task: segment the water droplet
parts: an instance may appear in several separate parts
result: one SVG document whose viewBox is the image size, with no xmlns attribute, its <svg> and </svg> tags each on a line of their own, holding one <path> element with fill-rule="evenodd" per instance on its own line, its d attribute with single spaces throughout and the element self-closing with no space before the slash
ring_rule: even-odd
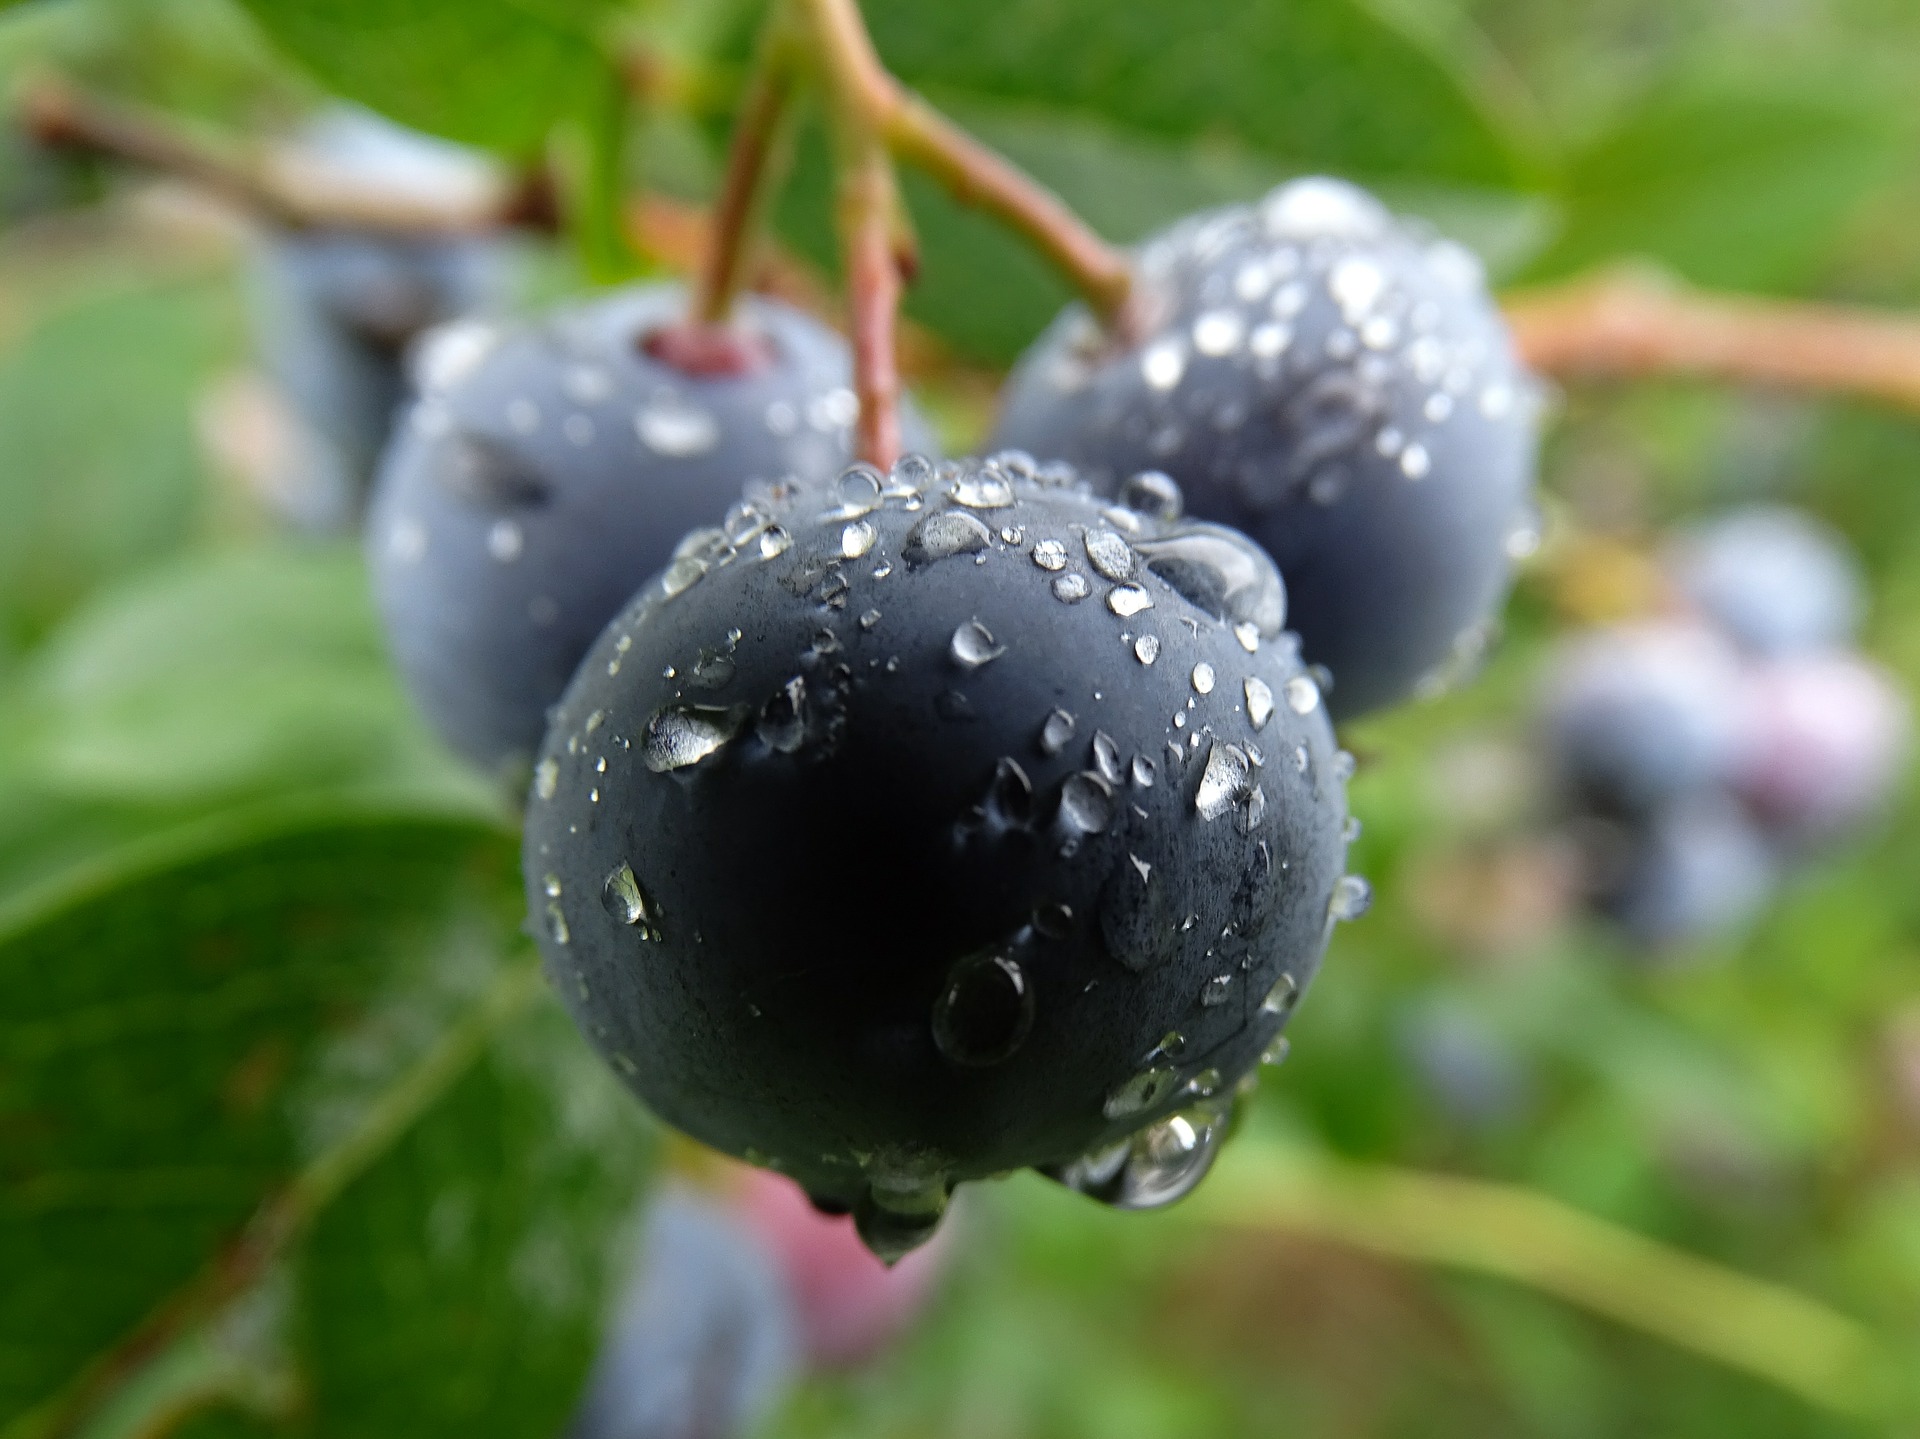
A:
<svg viewBox="0 0 1920 1439">
<path fill-rule="evenodd" d="M 635 427 L 641 442 L 656 453 L 672 458 L 685 458 L 705 453 L 717 446 L 720 436 L 720 427 L 714 416 L 705 410 L 670 393 L 664 393 L 656 396 L 635 415 Z"/>
<path fill-rule="evenodd" d="M 955 662 L 968 669 L 977 669 L 1006 653 L 1006 647 L 997 643 L 985 626 L 976 619 L 965 622 L 957 627 L 950 640 L 949 652 Z"/>
<path fill-rule="evenodd" d="M 1191 682 L 1195 691 L 1202 695 L 1210 694 L 1215 684 L 1215 672 L 1210 664 L 1202 662 L 1195 665 L 1191 674 Z"/>
<path fill-rule="evenodd" d="M 736 672 L 736 664 L 733 658 L 725 652 L 703 648 L 692 668 L 690 677 L 693 684 L 701 689 L 714 690 L 725 687 L 733 678 Z"/>
<path fill-rule="evenodd" d="M 1349 815 L 1343 827 L 1342 838 L 1346 843 L 1351 844 L 1360 837 L 1362 830 L 1362 823 L 1358 816 Z"/>
<path fill-rule="evenodd" d="M 1105 731 L 1096 731 L 1092 743 L 1092 751 L 1097 771 L 1111 784 L 1120 784 L 1125 777 L 1118 746 Z"/>
<path fill-rule="evenodd" d="M 1218 975 L 1208 979 L 1203 985 L 1200 994 L 1200 1002 L 1203 1007 L 1216 1007 L 1226 1002 L 1231 992 L 1232 974 Z"/>
<path fill-rule="evenodd" d="M 1119 1119 L 1142 1113 L 1155 1107 L 1173 1094 L 1178 1084 L 1178 1075 L 1172 1067 L 1164 1065 L 1152 1065 L 1138 1072 L 1108 1095 L 1103 1105 L 1103 1113 L 1107 1119 Z"/>
<path fill-rule="evenodd" d="M 1276 1035 L 1261 1053 L 1260 1064 L 1267 1066 L 1277 1066 L 1284 1062 L 1290 1052 L 1292 1042 L 1286 1035 Z"/>
<path fill-rule="evenodd" d="M 1035 1013 L 1034 991 L 1017 961 L 1002 952 L 987 952 L 962 958 L 952 969 L 932 1011 L 932 1030 L 936 1046 L 948 1060 L 966 1067 L 984 1067 L 1004 1062 L 1016 1051 L 1032 1029 Z"/>
<path fill-rule="evenodd" d="M 877 537 L 874 527 L 866 521 L 856 521 L 846 525 L 841 532 L 841 553 L 843 557 L 850 559 L 862 557 L 871 550 Z"/>
<path fill-rule="evenodd" d="M 1107 605 L 1114 614 L 1123 618 L 1130 617 L 1152 607 L 1153 602 L 1147 591 L 1137 584 L 1122 584 L 1107 592 Z"/>
<path fill-rule="evenodd" d="M 642 938 L 657 942 L 661 937 L 658 927 L 658 914 L 642 889 L 630 865 L 623 862 L 609 874 L 603 888 L 602 901 L 609 915 L 619 923 L 639 927 Z"/>
<path fill-rule="evenodd" d="M 1245 751 L 1235 745 L 1216 742 L 1212 745 L 1195 797 L 1195 809 L 1203 821 L 1212 821 L 1241 799 L 1246 789 L 1251 771 L 1251 763 Z"/>
<path fill-rule="evenodd" d="M 1047 571 L 1058 571 L 1064 568 L 1067 560 L 1066 546 L 1058 539 L 1046 539 L 1038 542 L 1033 546 L 1031 557 L 1036 566 Z"/>
<path fill-rule="evenodd" d="M 534 790 L 537 797 L 543 801 L 551 800 L 556 792 L 559 776 L 559 767 L 555 759 L 547 758 L 541 760 L 534 770 Z"/>
<path fill-rule="evenodd" d="M 704 577 L 708 570 L 707 561 L 695 555 L 686 555 L 672 561 L 661 575 L 661 585 L 663 596 L 673 598 L 684 592 Z"/>
<path fill-rule="evenodd" d="M 1032 783 L 1022 767 L 1009 756 L 998 759 L 982 808 L 985 817 L 1004 828 L 1024 828 L 1030 823 L 1032 811 Z"/>
<path fill-rule="evenodd" d="M 1285 681 L 1282 688 L 1284 697 L 1289 708 L 1296 713 L 1304 715 L 1312 712 L 1320 704 L 1320 689 L 1313 679 L 1306 675 L 1296 675 Z"/>
<path fill-rule="evenodd" d="M 1052 591 L 1056 598 L 1066 603 L 1077 603 L 1087 597 L 1091 590 L 1090 584 L 1085 577 L 1076 572 L 1060 575 L 1053 583 Z"/>
<path fill-rule="evenodd" d="M 1264 1014 L 1275 1016 L 1285 1016 L 1291 1011 L 1298 998 L 1299 987 L 1291 975 L 1283 972 L 1277 978 L 1263 999 L 1261 1009 Z"/>
<path fill-rule="evenodd" d="M 1155 762 L 1149 757 L 1142 755 L 1135 755 L 1131 766 L 1133 783 L 1139 788 L 1152 788 L 1156 782 L 1157 772 Z"/>
<path fill-rule="evenodd" d="M 1258 627 L 1251 622 L 1241 621 L 1233 625 L 1234 636 L 1247 653 L 1254 653 L 1258 650 L 1260 635 Z"/>
<path fill-rule="evenodd" d="M 696 764 L 723 748 L 737 732 L 744 718 L 742 708 L 675 705 L 657 711 L 647 725 L 643 745 L 643 756 L 648 769 L 657 773 L 674 771 Z"/>
<path fill-rule="evenodd" d="M 1116 1209 L 1149 1210 L 1166 1207 L 1191 1193 L 1206 1176 L 1221 1145 L 1226 1128 L 1226 1108 L 1217 1101 L 1209 1101 L 1147 1125 L 1136 1134 L 1052 1172 L 1057 1181 Z"/>
<path fill-rule="evenodd" d="M 559 898 L 563 892 L 562 882 L 556 874 L 549 872 L 543 876 L 542 885 L 543 891 L 549 898 Z"/>
<path fill-rule="evenodd" d="M 1246 803 L 1243 813 L 1243 830 L 1247 833 L 1254 833 L 1264 818 L 1267 803 L 1263 788 L 1255 784 L 1246 796 Z"/>
<path fill-rule="evenodd" d="M 933 1237 L 947 1206 L 947 1188 L 940 1176 L 893 1176 L 877 1175 L 854 1208 L 855 1229 L 865 1246 L 885 1264 L 893 1264 Z"/>
<path fill-rule="evenodd" d="M 1239 312 L 1229 309 L 1207 311 L 1196 319 L 1192 328 L 1193 347 L 1201 354 L 1216 357 L 1225 356 L 1238 347 L 1245 333 L 1245 323 Z"/>
<path fill-rule="evenodd" d="M 1249 677 L 1244 680 L 1243 687 L 1248 717 L 1254 731 L 1261 731 L 1270 719 L 1274 710 L 1274 697 L 1270 687 L 1262 680 L 1256 677 Z"/>
<path fill-rule="evenodd" d="M 1419 480 L 1428 474 L 1431 467 L 1430 455 L 1424 444 L 1412 443 L 1406 446 L 1400 455 L 1400 468 L 1409 480 Z"/>
<path fill-rule="evenodd" d="M 1356 760 L 1352 753 L 1344 750 L 1340 750 L 1335 753 L 1332 768 L 1335 778 L 1344 783 L 1352 778 L 1357 768 Z"/>
<path fill-rule="evenodd" d="M 1252 541 L 1222 526 L 1192 522 L 1175 533 L 1159 539 L 1141 540 L 1137 545 L 1150 570 L 1197 607 L 1228 622 L 1252 624 L 1255 637 L 1278 635 L 1285 618 L 1285 588 L 1273 563 Z"/>
<path fill-rule="evenodd" d="M 763 706 L 756 725 L 756 734 L 768 747 L 782 753 L 795 753 L 804 741 L 806 729 L 806 693 L 804 680 L 797 676 L 790 679 L 771 696 Z"/>
<path fill-rule="evenodd" d="M 570 943 L 570 929 L 561 906 L 557 898 L 549 900 L 545 908 L 548 933 L 554 942 L 563 946 Z"/>
<path fill-rule="evenodd" d="M 1165 523 L 1172 523 L 1180 518 L 1184 509 L 1184 497 L 1176 481 L 1161 471 L 1147 470 L 1135 474 L 1121 484 L 1116 498 L 1126 510 L 1146 515 Z"/>
<path fill-rule="evenodd" d="M 920 521 L 908 535 L 902 553 L 909 569 L 915 569 L 955 555 L 977 553 L 988 549 L 992 542 L 991 532 L 977 517 L 963 511 L 945 510 L 928 516 Z"/>
<path fill-rule="evenodd" d="M 1132 572 L 1134 563 L 1133 551 L 1124 538 L 1111 529 L 1088 530 L 1084 537 L 1085 550 L 1092 567 L 1107 580 L 1120 581 L 1127 579 Z"/>
<path fill-rule="evenodd" d="M 1178 385 L 1186 369 L 1186 357 L 1183 346 L 1177 339 L 1164 339 L 1149 346 L 1142 352 L 1140 362 L 1142 375 L 1148 385 L 1157 390 L 1168 391 Z"/>
<path fill-rule="evenodd" d="M 787 530 L 778 525 L 771 525 L 759 535 L 758 550 L 762 560 L 771 560 L 785 553 L 791 546 L 791 536 Z"/>
<path fill-rule="evenodd" d="M 1075 731 L 1075 721 L 1073 715 L 1062 709 L 1054 709 L 1043 722 L 1039 737 L 1039 746 L 1042 754 L 1050 757 L 1058 754 L 1071 739 Z"/>
<path fill-rule="evenodd" d="M 1114 807 L 1112 791 L 1108 783 L 1100 775 L 1084 771 L 1067 776 L 1061 787 L 1058 817 L 1062 828 L 1077 833 L 1096 834 L 1105 830 L 1112 820 Z"/>
<path fill-rule="evenodd" d="M 892 493 L 908 496 L 919 493 L 933 480 L 935 471 L 932 462 L 922 454 L 910 452 L 901 456 L 891 468 Z"/>
<path fill-rule="evenodd" d="M 869 609 L 860 615 L 858 621 L 860 628 L 864 631 L 870 631 L 878 624 L 882 617 L 881 612 L 877 609 Z"/>
<path fill-rule="evenodd" d="M 949 492 L 956 504 L 975 509 L 994 509 L 1008 507 L 1014 503 L 1013 489 L 1007 480 L 999 475 L 982 471 L 965 473 L 955 480 Z"/>
<path fill-rule="evenodd" d="M 1335 921 L 1349 921 L 1359 918 L 1367 912 L 1372 902 L 1372 889 L 1365 879 L 1356 875 L 1346 875 L 1336 881 L 1328 905 L 1329 918 Z"/>
<path fill-rule="evenodd" d="M 853 519 L 871 512 L 880 506 L 885 479 L 872 465 L 857 463 L 843 470 L 836 480 L 836 493 L 840 506 L 834 514 L 834 518 Z"/>
<path fill-rule="evenodd" d="M 1158 637 L 1150 634 L 1143 634 L 1135 640 L 1133 647 L 1136 658 L 1142 665 L 1152 665 L 1157 658 L 1161 647 Z"/>
<path fill-rule="evenodd" d="M 1141 882 L 1145 884 L 1150 882 L 1152 866 L 1149 862 L 1130 852 L 1127 858 L 1140 878 Z"/>
</svg>

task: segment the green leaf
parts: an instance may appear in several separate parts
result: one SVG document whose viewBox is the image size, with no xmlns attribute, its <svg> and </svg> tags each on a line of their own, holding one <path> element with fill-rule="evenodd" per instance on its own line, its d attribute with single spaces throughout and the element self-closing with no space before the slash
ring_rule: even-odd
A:
<svg viewBox="0 0 1920 1439">
<path fill-rule="evenodd" d="M 1542 278 L 1629 256 L 1661 262 L 1695 283 L 1732 288 L 1788 288 L 1804 282 L 1833 246 L 1841 226 L 1875 188 L 1895 174 L 1903 159 L 1899 130 L 1889 116 L 1838 93 L 1702 82 L 1656 93 L 1568 162 L 1563 198 L 1565 230 L 1533 269 Z"/>
<path fill-rule="evenodd" d="M 0 750 L 0 775 L 65 798 L 175 805 L 230 800 L 236 796 L 349 791 L 417 805 L 484 815 L 495 810 L 485 786 L 442 751 L 420 724 L 394 680 L 358 553 L 349 547 L 286 545 L 199 557 L 105 595 L 52 638 L 19 680 L 8 744 Z"/>
<path fill-rule="evenodd" d="M 1293 164 L 1375 177 L 1406 176 L 1492 186 L 1511 185 L 1520 174 L 1511 148 L 1486 112 L 1442 57 L 1355 0 L 1218 0 L 1201 15 L 1185 0 L 1049 0 L 989 0 L 971 5 L 929 4 L 921 0 L 872 0 L 863 7 L 882 56 L 906 82 L 938 91 L 1073 110 L 1143 133 L 1183 141 L 1218 136 Z"/>
<path fill-rule="evenodd" d="M 557 119 L 573 114 L 601 89 L 608 66 L 599 33 L 622 10 L 619 0 L 241 0 L 268 36 L 333 90 L 416 128 L 525 157 L 539 150 Z"/>
<path fill-rule="evenodd" d="M 159 1316 L 193 1317 L 240 1265 L 267 1274 L 279 1251 L 233 1248 L 243 1232 L 307 1236 L 293 1260 L 290 1338 L 314 1427 L 325 1433 L 475 1430 L 492 1415 L 511 1433 L 551 1432 L 565 1415 L 588 1361 L 649 1145 L 642 1115 L 594 1060 L 545 992 L 512 923 L 519 910 L 516 852 L 509 837 L 467 824 L 315 817 L 237 846 L 176 854 L 51 903 L 0 931 L 0 1238 L 0 1413 L 83 1411 L 108 1396 L 103 1362 Z"/>
<path fill-rule="evenodd" d="M 199 390 L 218 369 L 232 363 L 242 347 L 229 288 L 194 279 L 130 286 L 122 279 L 107 287 L 96 283 L 46 316 L 10 345 L 0 363 L 0 568 L 0 654 L 27 645 L 95 586 L 178 549 L 192 533 L 200 510 L 202 466 L 191 420 Z"/>
</svg>

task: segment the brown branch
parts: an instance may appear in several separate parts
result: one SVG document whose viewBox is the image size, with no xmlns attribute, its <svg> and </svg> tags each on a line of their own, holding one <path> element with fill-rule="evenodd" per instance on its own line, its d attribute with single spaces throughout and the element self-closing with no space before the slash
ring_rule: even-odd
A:
<svg viewBox="0 0 1920 1439">
<path fill-rule="evenodd" d="M 1676 375 L 1826 393 L 1850 393 L 1920 410 L 1920 319 L 1836 305 L 1704 294 L 1628 271 L 1611 271 L 1572 283 L 1508 296 L 1503 306 L 1522 356 L 1538 372 L 1563 377 L 1637 377 Z"/>
<path fill-rule="evenodd" d="M 719 325 L 727 319 L 733 300 L 744 282 L 754 238 L 756 213 L 781 165 L 777 157 L 782 122 L 789 109 L 796 81 L 787 35 L 777 12 L 761 40 L 748 88 L 734 125 L 726 172 L 709 229 L 709 244 L 695 290 L 691 316 L 698 325 Z"/>
<path fill-rule="evenodd" d="M 909 93 L 887 72 L 874 49 L 855 0 L 807 0 L 828 65 L 834 70 L 847 102 L 863 112 L 865 125 L 878 132 L 896 156 L 928 172 L 960 202 L 989 213 L 1023 236 L 1057 266 L 1099 315 L 1110 320 L 1119 316 L 1131 289 L 1131 269 L 1124 254 L 1106 243 L 1053 194 Z"/>
<path fill-rule="evenodd" d="M 550 186 L 545 177 L 533 174 L 462 204 L 420 198 L 391 187 L 355 183 L 312 166 L 212 144 L 170 118 L 148 109 L 100 99 L 56 79 L 42 78 L 25 87 L 16 107 L 20 125 L 43 144 L 87 151 L 134 163 L 184 180 L 265 221 L 291 229 L 334 228 L 407 235 L 480 233 L 515 225 L 551 229 L 556 221 Z"/>
<path fill-rule="evenodd" d="M 886 470 L 899 458 L 901 447 L 898 408 L 900 391 L 895 332 L 902 283 L 895 240 L 896 203 L 892 173 L 884 150 L 876 141 L 861 148 L 841 174 L 838 214 L 846 267 L 855 392 L 860 402 L 855 445 L 859 457 Z"/>
</svg>

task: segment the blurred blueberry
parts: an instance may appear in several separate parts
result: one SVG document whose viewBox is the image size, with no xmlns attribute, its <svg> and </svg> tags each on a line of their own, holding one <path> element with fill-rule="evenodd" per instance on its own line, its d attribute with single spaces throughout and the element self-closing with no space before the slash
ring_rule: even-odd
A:
<svg viewBox="0 0 1920 1439">
<path fill-rule="evenodd" d="M 674 1186 L 661 1192 L 649 1212 L 639 1262 L 604 1341 L 567 1439 L 729 1439 L 751 1432 L 779 1401 L 800 1370 L 802 1351 L 795 1307 L 774 1254 L 721 1196 Z"/>
<path fill-rule="evenodd" d="M 1744 727 L 1742 675 L 1738 655 L 1715 632 L 1691 623 L 1662 622 L 1620 627 L 1583 636 L 1564 647 L 1551 666 L 1545 689 L 1542 724 L 1547 757 L 1569 798 L 1604 814 L 1643 815 L 1676 798 L 1705 790 L 1726 780 L 1738 760 Z"/>
<path fill-rule="evenodd" d="M 1526 1064 L 1509 1040 L 1472 1008 L 1458 1002 L 1435 1000 L 1413 1009 L 1400 1023 L 1397 1036 L 1402 1055 L 1427 1097 L 1447 1116 L 1470 1128 L 1494 1128 L 1517 1117 L 1528 1105 L 1533 1084 Z"/>
<path fill-rule="evenodd" d="M 1749 681 L 1751 721 L 1736 780 L 1739 792 L 1769 829 L 1793 845 L 1829 837 L 1865 820 L 1888 800 L 1905 764 L 1910 740 L 1911 717 L 1905 697 L 1883 670 L 1861 657 L 1843 651 L 1789 657 L 1758 666 Z"/>
<path fill-rule="evenodd" d="M 1864 585 L 1858 566 L 1842 536 L 1810 516 L 1785 506 L 1758 505 L 1741 509 L 1684 532 L 1670 548 L 1666 563 L 1681 588 L 1706 615 L 1744 648 L 1761 655 L 1778 655 L 1842 643 L 1854 635 L 1864 606 Z"/>
<path fill-rule="evenodd" d="M 1604 905 L 1635 941 L 1652 950 L 1684 945 L 1737 931 L 1760 910 L 1777 878 L 1777 865 L 1764 836 L 1732 799 L 1715 793 L 1690 797 L 1665 808 L 1636 831 L 1622 871 Z"/>
</svg>

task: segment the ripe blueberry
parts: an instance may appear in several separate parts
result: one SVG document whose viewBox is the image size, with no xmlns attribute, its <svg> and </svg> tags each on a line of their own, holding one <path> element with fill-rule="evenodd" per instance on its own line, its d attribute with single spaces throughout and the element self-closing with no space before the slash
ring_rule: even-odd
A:
<svg viewBox="0 0 1920 1439">
<path fill-rule="evenodd" d="M 1681 588 L 1706 616 L 1746 650 L 1761 655 L 1787 654 L 1843 644 L 1852 638 L 1864 607 L 1864 585 L 1858 566 L 1841 537 L 1805 513 L 1782 506 L 1756 505 L 1732 512 L 1682 534 L 1669 549 L 1668 566 Z"/>
<path fill-rule="evenodd" d="M 1883 670 L 1854 654 L 1832 651 L 1787 656 L 1756 665 L 1747 685 L 1748 729 L 1734 781 L 1739 794 L 1772 835 L 1792 849 L 1832 838 L 1867 819 L 1888 801 L 1903 770 L 1911 737 L 1911 718 L 1905 697 Z"/>
<path fill-rule="evenodd" d="M 594 637 L 648 576 L 665 567 L 686 531 L 721 520 L 748 481 L 830 477 L 848 460 L 855 412 L 847 346 L 835 333 L 789 306 L 755 297 L 742 301 L 738 331 L 751 346 L 751 361 L 738 373 L 690 375 L 651 354 L 646 345 L 681 321 L 686 299 L 676 286 L 649 286 L 626 291 L 514 328 L 465 321 L 428 335 L 416 362 L 421 391 L 386 457 L 369 520 L 369 551 L 384 620 L 403 676 L 426 717 L 455 748 L 490 770 L 525 766 L 540 741 L 546 717 Z M 910 413 L 904 421 L 910 440 L 925 445 L 925 427 Z"/>
<path fill-rule="evenodd" d="M 588 1037 L 661 1118 L 716 1148 L 786 1172 L 827 1208 L 851 1207 L 870 1248 L 894 1258 L 932 1234 L 953 1184 L 1032 1165 L 1120 1205 L 1144 1206 L 1177 1198 L 1206 1170 L 1236 1084 L 1268 1049 L 1319 961 L 1332 919 L 1358 912 L 1365 885 L 1344 876 L 1345 768 L 1317 689 L 1284 632 L 1280 579 L 1259 549 L 1225 528 L 1166 517 L 1178 496 L 1161 480 L 1136 488 L 1155 513 L 1104 506 L 1065 470 L 1013 455 L 937 468 L 911 455 L 887 474 L 856 465 L 830 486 L 759 486 L 727 530 L 693 536 L 596 641 L 557 710 L 535 776 L 524 847 L 529 901 L 550 975 Z"/>
<path fill-rule="evenodd" d="M 1622 833 L 1625 841 L 1599 891 L 1598 902 L 1640 946 L 1657 949 L 1693 942 L 1738 929 L 1760 909 L 1778 877 L 1778 867 L 1765 838 L 1733 799 L 1715 791 L 1681 799 L 1627 825 Z"/>
<path fill-rule="evenodd" d="M 1514 557 L 1531 547 L 1536 399 L 1474 260 L 1464 249 L 1395 219 L 1363 190 L 1318 177 L 1281 186 L 1259 204 L 1195 215 L 1146 244 L 1139 257 L 1133 339 L 1104 334 L 1078 306 L 1065 312 L 1022 360 L 1008 384 L 995 442 L 1074 462 L 1103 491 L 1142 468 L 1162 469 L 1179 481 L 1194 514 L 1243 529 L 1265 546 L 1283 572 L 1306 657 L 1333 674 L 1329 706 L 1342 719 L 1438 685 L 1482 650 Z"/>
</svg>

